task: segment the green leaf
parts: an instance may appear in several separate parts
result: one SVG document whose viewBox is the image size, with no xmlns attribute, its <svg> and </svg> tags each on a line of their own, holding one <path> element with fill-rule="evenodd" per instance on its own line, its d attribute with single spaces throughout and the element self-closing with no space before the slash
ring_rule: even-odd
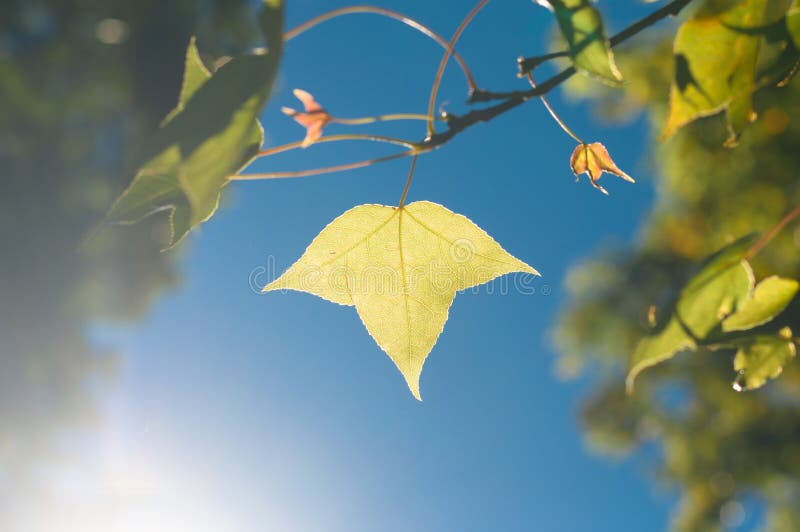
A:
<svg viewBox="0 0 800 532">
<path fill-rule="evenodd" d="M 692 337 L 703 340 L 708 338 L 719 329 L 721 322 L 741 306 L 748 297 L 754 284 L 753 273 L 738 247 L 719 255 L 705 266 L 683 289 L 676 304 L 675 317 Z"/>
<path fill-rule="evenodd" d="M 756 66 L 761 37 L 757 32 L 747 31 L 759 26 L 763 21 L 767 0 L 753 0 L 748 2 L 739 2 L 720 12 L 701 12 L 696 17 L 685 22 L 678 30 L 674 44 L 675 74 L 670 93 L 669 112 L 661 138 L 669 137 L 682 127 L 698 118 L 714 115 L 726 109 L 729 132 L 728 145 L 735 144 L 744 127 L 753 120 L 752 93 L 755 89 Z"/>
<path fill-rule="evenodd" d="M 631 358 L 629 371 L 626 380 L 626 387 L 629 393 L 633 391 L 635 379 L 643 370 L 670 359 L 680 352 L 696 346 L 694 339 L 688 334 L 678 320 L 673 317 L 660 332 L 647 336 L 640 341 Z"/>
<path fill-rule="evenodd" d="M 786 25 L 789 33 L 796 48 L 800 49 L 800 0 L 794 0 L 786 15 Z"/>
<path fill-rule="evenodd" d="M 800 283 L 794 280 L 771 276 L 761 281 L 755 288 L 752 295 L 738 308 L 736 312 L 727 318 L 722 325 L 724 331 L 738 331 L 750 329 L 768 322 L 783 311 L 797 293 Z"/>
<path fill-rule="evenodd" d="M 486 283 L 503 274 L 521 272 L 538 275 L 537 271 L 509 254 L 485 232 L 468 219 L 434 203 L 421 200 L 399 208 L 379 205 L 362 205 L 349 210 L 329 224 L 313 241 L 300 259 L 279 278 L 265 287 L 264 291 L 290 289 L 310 293 L 340 305 L 354 305 L 368 332 L 399 368 L 414 396 L 420 400 L 419 380 L 423 365 L 443 329 L 456 292 Z"/>
<path fill-rule="evenodd" d="M 561 32 L 567 44 L 569 55 L 577 69 L 610 84 L 617 85 L 622 81 L 622 77 L 615 63 L 613 54 L 605 34 L 602 17 L 598 9 L 592 6 L 589 0 L 544 0 L 539 2 L 553 9 Z"/>
<path fill-rule="evenodd" d="M 162 122 L 161 127 L 165 125 L 170 121 L 185 108 L 186 104 L 197 91 L 212 75 L 203 62 L 196 46 L 196 38 L 192 37 L 186 52 L 184 71 L 182 85 L 178 103 L 174 109 L 168 114 Z"/>
<path fill-rule="evenodd" d="M 727 246 L 707 259 L 699 271 L 688 282 L 681 291 L 674 308 L 663 329 L 642 339 L 631 357 L 626 384 L 627 390 L 632 391 L 636 377 L 646 369 L 674 357 L 678 352 L 695 347 L 698 341 L 705 341 L 719 332 L 721 323 L 749 298 L 753 285 L 753 276 L 751 268 L 744 258 L 757 236 L 749 235 Z"/>
<path fill-rule="evenodd" d="M 778 336 L 756 336 L 744 340 L 734 359 L 734 369 L 738 374 L 733 384 L 734 389 L 738 391 L 752 390 L 761 387 L 769 380 L 778 377 L 782 372 L 785 365 L 795 356 L 796 350 L 792 337 L 792 332 L 788 327 L 781 330 Z"/>
<path fill-rule="evenodd" d="M 155 134 L 143 159 L 145 163 L 140 168 L 131 184 L 116 201 L 107 216 L 106 221 L 112 223 L 133 223 L 156 212 L 169 211 L 172 232 L 170 245 L 177 243 L 194 227 L 211 217 L 217 208 L 221 190 L 227 183 L 228 177 L 247 165 L 258 152 L 263 141 L 263 131 L 257 119 L 270 94 L 277 71 L 282 49 L 282 30 L 283 12 L 282 1 L 268 0 L 262 14 L 262 26 L 270 48 L 266 54 L 238 56 L 232 59 L 212 75 L 203 67 L 193 40 L 188 47 L 183 85 L 179 102 Z"/>
</svg>

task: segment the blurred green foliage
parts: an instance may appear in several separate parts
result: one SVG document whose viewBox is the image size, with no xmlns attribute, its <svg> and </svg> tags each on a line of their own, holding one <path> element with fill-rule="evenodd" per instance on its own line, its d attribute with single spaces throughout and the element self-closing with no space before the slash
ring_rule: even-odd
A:
<svg viewBox="0 0 800 532">
<path fill-rule="evenodd" d="M 757 499 L 765 510 L 764 530 L 800 531 L 800 363 L 790 361 L 781 377 L 755 392 L 738 393 L 730 386 L 735 349 L 686 351 L 638 378 L 633 396 L 625 394 L 625 374 L 636 345 L 650 330 L 649 308 L 668 308 L 703 258 L 745 234 L 768 229 L 800 201 L 800 81 L 795 79 L 782 88 L 772 84 L 754 95 L 754 107 L 760 118 L 744 130 L 736 149 L 722 147 L 728 133 L 722 114 L 692 123 L 663 144 L 655 140 L 664 123 L 673 71 L 672 33 L 646 36 L 616 54 L 628 84 L 619 92 L 577 78 L 570 86 L 573 96 L 593 98 L 604 118 L 626 121 L 644 112 L 651 125 L 653 152 L 650 164 L 657 191 L 655 206 L 642 225 L 634 245 L 603 251 L 570 271 L 565 283 L 570 296 L 552 332 L 559 354 L 556 371 L 565 379 L 590 373 L 594 388 L 585 400 L 580 415 L 591 447 L 616 455 L 657 448 L 649 455 L 657 484 L 678 490 L 681 498 L 672 523 L 673 530 L 719 530 L 737 523 L 741 500 Z M 775 274 L 790 278 L 800 277 L 800 230 L 796 224 L 784 230 L 751 261 L 757 278 Z M 796 300 L 775 320 L 774 329 L 789 325 L 797 331 L 800 309 Z"/>
<path fill-rule="evenodd" d="M 142 158 L 143 163 L 130 185 L 109 210 L 107 221 L 111 223 L 134 223 L 156 213 L 168 213 L 170 232 L 169 247 L 173 246 L 191 230 L 211 217 L 217 210 L 222 189 L 228 182 L 228 177 L 240 171 L 258 154 L 264 139 L 263 129 L 258 118 L 271 93 L 273 83 L 277 75 L 283 43 L 283 0 L 273 0 L 265 5 L 260 17 L 269 49 L 267 54 L 264 48 L 232 57 L 212 73 L 206 68 L 193 39 L 187 50 L 183 83 L 178 103 L 154 133 Z"/>
<path fill-rule="evenodd" d="M 257 24 L 252 16 L 253 3 L 245 0 L 179 0 L 168 2 L 149 0 L 5 0 L 0 8 L 0 170 L 5 189 L 0 196 L 0 445 L 0 469 L 0 492 L 18 482 L 32 462 L 51 456 L 57 443 L 54 434 L 92 422 L 96 418 L 91 388 L 114 373 L 114 354 L 99 350 L 86 340 L 87 323 L 130 319 L 140 314 L 156 295 L 179 281 L 173 254 L 160 253 L 170 238 L 166 220 L 151 218 L 135 226 L 113 228 L 87 243 L 86 237 L 134 176 L 132 167 L 146 140 L 178 100 L 186 46 L 197 29 L 200 48 L 216 55 L 236 53 L 261 44 L 247 26 Z"/>
</svg>

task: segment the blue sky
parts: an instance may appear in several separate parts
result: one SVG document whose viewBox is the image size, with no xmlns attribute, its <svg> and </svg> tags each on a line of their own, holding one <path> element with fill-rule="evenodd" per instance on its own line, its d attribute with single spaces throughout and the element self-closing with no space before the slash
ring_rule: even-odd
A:
<svg viewBox="0 0 800 532">
<path fill-rule="evenodd" d="M 410 163 L 406 159 L 348 173 L 231 185 L 219 213 L 181 246 L 183 285 L 161 298 L 142 322 L 125 328 L 99 326 L 98 342 L 115 347 L 123 359 L 117 383 L 97 392 L 105 407 L 100 427 L 84 438 L 85 455 L 62 480 L 65 506 L 86 504 L 85 523 L 114 523 L 114 530 L 280 532 L 519 531 L 652 530 L 664 528 L 674 496 L 652 488 L 644 460 L 615 461 L 587 454 L 574 413 L 587 382 L 565 383 L 555 379 L 548 332 L 566 295 L 562 282 L 568 268 L 601 247 L 635 239 L 637 226 L 652 203 L 652 179 L 642 158 L 647 132 L 642 122 L 612 127 L 593 120 L 590 105 L 565 101 L 557 90 L 550 101 L 586 141 L 603 140 L 618 164 L 638 179 L 636 186 L 606 176 L 607 198 L 583 180 L 576 185 L 567 164 L 575 143 L 558 129 L 537 101 L 485 125 L 478 125 L 419 162 L 408 200 L 431 200 L 469 217 L 510 251 L 542 272 L 535 294 L 458 294 L 440 340 L 428 359 L 422 377 L 422 404 L 413 399 L 395 366 L 369 337 L 354 310 L 299 293 L 256 294 L 249 285 L 251 272 L 274 261 L 278 274 L 291 264 L 326 224 L 347 209 L 363 203 L 397 204 Z M 423 112 L 441 51 L 433 42 L 398 23 L 369 15 L 352 15 L 321 26 L 289 43 L 276 92 L 263 117 L 269 146 L 299 140 L 304 132 L 278 111 L 282 105 L 298 106 L 290 91 L 297 86 L 311 92 L 336 116 L 352 117 L 394 112 Z M 553 24 L 551 13 L 527 0 L 490 3 L 466 33 L 457 49 L 468 59 L 481 86 L 500 90 L 526 87 L 515 75 L 515 57 L 543 53 Z M 335 143 L 256 162 L 252 171 L 310 168 L 388 153 L 385 146 Z M 418 2 L 383 0 L 380 5 L 406 12 L 449 37 L 470 5 L 452 0 Z M 288 27 L 345 3 L 331 0 L 288 0 Z M 464 80 L 454 66 L 449 69 L 439 97 L 455 114 L 466 110 Z M 631 1 L 603 3 L 612 31 L 652 8 Z M 382 125 L 369 130 L 420 139 L 424 123 Z M 331 126 L 328 133 L 345 132 L 345 127 Z"/>
</svg>

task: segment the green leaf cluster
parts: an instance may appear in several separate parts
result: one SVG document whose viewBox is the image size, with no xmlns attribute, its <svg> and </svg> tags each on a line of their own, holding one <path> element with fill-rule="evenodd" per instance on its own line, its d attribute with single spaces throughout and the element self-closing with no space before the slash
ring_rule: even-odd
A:
<svg viewBox="0 0 800 532">
<path fill-rule="evenodd" d="M 283 4 L 281 0 L 266 0 L 261 16 L 261 27 L 269 46 L 268 51 L 233 57 L 212 74 L 205 68 L 192 39 L 187 50 L 183 85 L 177 106 L 166 118 L 154 136 L 133 181 L 113 205 L 107 216 L 107 223 L 134 223 L 155 212 L 168 211 L 171 230 L 170 246 L 176 244 L 192 229 L 212 216 L 217 208 L 221 191 L 230 176 L 248 164 L 257 154 L 263 142 L 263 132 L 258 117 L 270 94 L 279 64 L 282 48 Z"/>
<path fill-rule="evenodd" d="M 783 311 L 796 295 L 799 285 L 797 281 L 773 276 L 765 279 L 755 287 L 752 269 L 745 256 L 755 240 L 755 234 L 737 241 L 714 254 L 683 288 L 665 324 L 658 330 L 642 339 L 632 355 L 626 385 L 632 392 L 635 379 L 645 369 L 670 359 L 682 351 L 695 349 L 699 346 L 714 350 L 732 347 L 738 349 L 734 364 L 738 376 L 733 386 L 738 390 L 758 388 L 768 380 L 778 376 L 787 362 L 794 356 L 795 350 L 791 329 L 786 326 L 772 336 L 751 330 L 768 323 Z"/>
<path fill-rule="evenodd" d="M 779 7 L 777 20 L 773 15 L 775 2 L 767 0 L 753 0 L 746 2 L 708 2 L 691 18 L 681 25 L 674 40 L 674 75 L 670 90 L 669 111 L 662 133 L 662 138 L 670 137 L 679 129 L 698 119 L 725 111 L 728 131 L 727 146 L 736 145 L 744 128 L 758 117 L 753 108 L 753 93 L 765 84 L 776 83 L 791 74 L 800 56 L 797 44 L 797 5 Z"/>
<path fill-rule="evenodd" d="M 800 80 L 776 74 L 759 75 L 761 89 L 751 95 L 759 119 L 745 128 L 734 150 L 722 146 L 729 133 L 724 113 L 693 122 L 682 128 L 667 142 L 652 142 L 648 157 L 656 194 L 654 207 L 637 228 L 638 239 L 629 245 L 608 247 L 570 271 L 564 284 L 569 297 L 552 334 L 559 353 L 556 369 L 559 376 L 591 383 L 580 408 L 581 423 L 590 449 L 616 456 L 636 453 L 637 461 L 644 459 L 653 487 L 674 490 L 680 501 L 667 528 L 674 531 L 723 530 L 727 525 L 721 520 L 730 505 L 755 497 L 764 513 L 749 516 L 754 528 L 780 532 L 800 529 L 800 455 L 797 451 L 800 418 L 800 364 L 790 362 L 792 351 L 784 327 L 790 327 L 796 337 L 800 318 L 800 298 L 796 297 L 780 314 L 763 323 L 775 310 L 757 311 L 758 301 L 775 300 L 776 307 L 784 304 L 774 295 L 765 298 L 772 284 L 785 285 L 800 277 L 797 231 L 788 226 L 748 261 L 758 280 L 751 295 L 714 329 L 730 342 L 720 349 L 695 341 L 667 363 L 655 364 L 636 380 L 635 394 L 625 392 L 625 381 L 633 353 L 644 339 L 663 331 L 685 286 L 705 257 L 744 234 L 770 228 L 799 202 L 797 148 L 800 143 Z M 673 33 L 667 32 L 615 51 L 620 67 L 626 74 L 626 84 L 618 91 L 575 77 L 569 89 L 592 98 L 594 107 L 606 120 L 627 122 L 643 115 L 652 126 L 651 138 L 657 138 L 668 115 L 673 56 Z M 738 393 L 731 387 L 733 364 L 739 388 L 755 388 L 782 366 L 780 377 L 752 393 Z M 788 2 L 773 2 L 767 20 L 776 29 Z M 763 39 L 760 54 L 771 52 L 772 40 Z M 716 2 L 720 11 L 742 2 Z M 663 310 L 647 320 L 652 304 Z M 692 7 L 704 7 L 712 2 L 693 2 Z"/>
</svg>

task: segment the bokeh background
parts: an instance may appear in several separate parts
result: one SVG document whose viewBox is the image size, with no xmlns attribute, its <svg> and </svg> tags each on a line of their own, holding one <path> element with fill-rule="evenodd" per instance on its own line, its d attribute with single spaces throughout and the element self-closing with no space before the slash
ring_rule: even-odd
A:
<svg viewBox="0 0 800 532">
<path fill-rule="evenodd" d="M 5 0 L 0 8 L 0 173 L 6 189 L 0 196 L 0 530 L 13 532 L 346 531 L 715 530 L 800 529 L 800 371 L 791 364 L 782 378 L 753 394 L 734 393 L 730 353 L 685 355 L 643 377 L 633 398 L 623 394 L 626 357 L 646 329 L 647 307 L 670 299 L 698 260 L 733 238 L 769 227 L 800 199 L 797 182 L 800 103 L 796 83 L 758 93 L 759 118 L 735 150 L 723 149 L 724 128 L 717 119 L 704 120 L 665 143 L 656 142 L 672 69 L 669 42 L 674 20 L 620 48 L 619 62 L 628 84 L 615 92 L 581 77 L 553 93 L 549 99 L 582 138 L 602 141 L 638 184 L 604 181 L 610 198 L 573 179 L 567 164 L 573 145 L 537 102 L 470 131 L 420 160 L 408 200 L 433 200 L 471 218 L 512 252 L 544 273 L 531 296 L 514 290 L 514 278 L 457 297 L 444 333 L 427 362 L 422 381 L 423 404 L 413 400 L 395 367 L 366 334 L 354 311 L 297 293 L 260 295 L 252 288 L 292 264 L 322 227 L 342 212 L 360 203 L 397 203 L 406 176 L 408 160 L 325 177 L 230 184 L 219 213 L 174 250 L 162 254 L 166 225 L 158 216 L 84 240 L 135 172 L 131 165 L 143 142 L 177 100 L 185 47 L 194 32 L 207 60 L 246 52 L 259 37 L 252 17 L 258 3 L 241 0 L 116 1 L 70 0 Z M 302 138 L 302 130 L 279 112 L 280 105 L 296 106 L 291 89 L 306 88 L 336 116 L 352 117 L 394 112 L 423 112 L 442 49 L 403 25 L 370 15 L 352 15 L 316 28 L 288 44 L 276 90 L 262 117 L 269 147 Z M 526 87 L 515 75 L 516 56 L 540 54 L 554 45 L 552 14 L 526 0 L 492 3 L 476 20 L 458 45 L 483 87 L 500 90 Z M 309 168 L 386 154 L 384 146 L 335 143 L 255 162 L 250 171 Z M 455 0 L 424 2 L 385 0 L 379 5 L 409 14 L 449 37 L 470 6 Z M 756 272 L 798 277 L 800 232 L 789 229 L 757 257 Z M 654 8 L 635 0 L 602 3 L 611 33 Z M 346 3 L 338 0 L 287 0 L 287 27 Z M 463 77 L 451 66 L 440 94 L 448 112 L 466 111 Z M 418 140 L 424 124 L 382 124 L 369 130 Z M 793 307 L 784 319 L 796 322 L 800 308 Z"/>
</svg>

